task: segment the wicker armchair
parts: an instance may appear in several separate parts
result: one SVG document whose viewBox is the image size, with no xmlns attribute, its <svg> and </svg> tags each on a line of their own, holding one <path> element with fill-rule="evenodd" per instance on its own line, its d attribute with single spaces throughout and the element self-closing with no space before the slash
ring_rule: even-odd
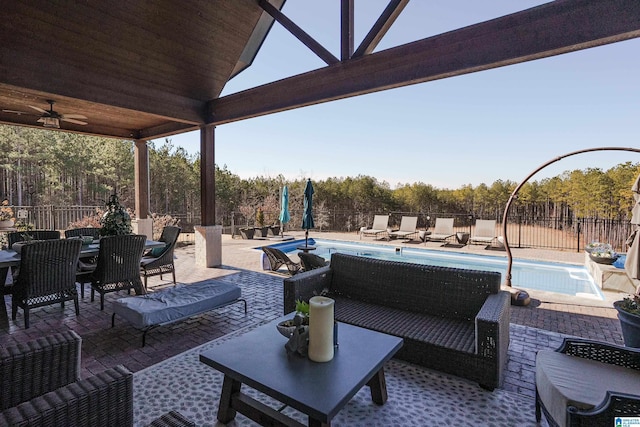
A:
<svg viewBox="0 0 640 427">
<path fill-rule="evenodd" d="M 285 265 L 287 268 L 289 273 L 293 275 L 300 271 L 302 267 L 300 263 L 296 263 L 291 260 L 287 255 L 278 249 L 274 248 L 266 247 L 262 247 L 263 253 L 264 251 L 269 261 L 271 270 L 274 271 L 278 271 L 281 266 Z"/>
<path fill-rule="evenodd" d="M 163 274 L 171 273 L 174 285 L 176 284 L 174 261 L 174 250 L 181 228 L 173 226 L 164 227 L 159 241 L 163 242 L 167 245 L 161 249 L 160 254 L 154 254 L 152 249 L 148 255 L 143 256 L 140 267 L 140 273 L 144 278 L 144 287 L 147 288 L 147 278 L 153 276 L 160 275 L 161 279 Z"/>
<path fill-rule="evenodd" d="M 77 240 L 45 240 L 25 245 L 22 249 L 19 273 L 12 288 L 12 319 L 16 320 L 18 308 L 23 308 L 25 328 L 29 328 L 29 312 L 31 308 L 49 305 L 59 302 L 64 309 L 64 301 L 74 301 L 76 314 L 79 314 L 78 297 L 75 284 L 76 268 L 81 248 L 81 242 Z"/>
<path fill-rule="evenodd" d="M 11 248 L 14 243 L 26 240 L 25 239 L 25 235 L 27 234 L 34 240 L 53 240 L 60 239 L 60 232 L 53 230 L 34 230 L 26 232 L 14 232 L 8 233 L 7 237 L 8 247 Z"/>
<path fill-rule="evenodd" d="M 0 426 L 57 426 L 96 427 L 133 426 L 133 374 L 121 365 L 83 380 L 79 379 L 80 373 L 81 339 L 74 331 L 67 331 L 36 339 L 30 342 L 8 347 L 0 347 Z"/>
<path fill-rule="evenodd" d="M 96 268 L 91 275 L 91 301 L 94 301 L 95 292 L 99 292 L 101 310 L 104 310 L 104 294 L 112 292 L 134 289 L 138 295 L 145 293 L 140 276 L 139 268 L 147 237 L 143 235 L 120 235 L 118 236 L 106 236 L 101 239 Z"/>
<path fill-rule="evenodd" d="M 614 420 L 619 417 L 637 417 L 640 412 L 640 349 L 620 346 L 591 340 L 575 338 L 565 338 L 563 344 L 556 350 L 540 350 L 536 357 L 536 419 L 539 423 L 543 412 L 550 426 L 601 426 L 614 425 Z"/>
</svg>

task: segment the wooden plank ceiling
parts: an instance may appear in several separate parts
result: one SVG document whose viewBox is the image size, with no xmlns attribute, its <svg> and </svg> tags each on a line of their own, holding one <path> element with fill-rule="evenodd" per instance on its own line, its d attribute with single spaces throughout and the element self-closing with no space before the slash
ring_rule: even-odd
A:
<svg viewBox="0 0 640 427">
<path fill-rule="evenodd" d="M 204 123 L 205 102 L 216 98 L 236 68 L 258 22 L 264 12 L 254 0 L 165 0 L 145 1 L 61 0 L 54 3 L 28 0 L 3 3 L 0 36 L 0 109 L 26 112 L 33 115 L 0 112 L 0 122 L 28 125 L 36 124 L 39 113 L 30 106 L 48 109 L 47 99 L 55 100 L 54 110 L 63 114 L 80 114 L 87 117 L 86 126 L 63 122 L 60 126 L 68 130 L 128 138 L 142 138 L 193 129 Z"/>
<path fill-rule="evenodd" d="M 48 109 L 47 99 L 55 101 L 54 110 L 63 114 L 78 114 L 86 116 L 87 125 L 63 122 L 60 130 L 124 138 L 151 139 L 196 129 L 207 124 L 220 124 L 336 99 L 508 65 L 624 40 L 640 36 L 640 3 L 636 0 L 559 0 L 510 15 L 383 51 L 374 53 L 373 48 L 408 0 L 390 0 L 389 5 L 364 42 L 353 52 L 352 27 L 353 0 L 342 0 L 342 41 L 339 61 L 327 56 L 327 67 L 220 98 L 221 91 L 231 76 L 249 65 L 275 17 L 283 25 L 317 54 L 325 51 L 280 13 L 284 0 L 171 0 L 106 2 L 99 0 L 60 0 L 54 3 L 35 0 L 5 2 L 0 26 L 0 110 L 21 111 L 28 114 L 0 111 L 0 122 L 36 127 L 39 114 L 33 107 Z"/>
</svg>

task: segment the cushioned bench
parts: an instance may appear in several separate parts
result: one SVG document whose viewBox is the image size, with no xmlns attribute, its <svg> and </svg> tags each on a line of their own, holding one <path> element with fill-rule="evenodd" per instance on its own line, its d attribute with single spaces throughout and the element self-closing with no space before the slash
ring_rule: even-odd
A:
<svg viewBox="0 0 640 427">
<path fill-rule="evenodd" d="M 113 302 L 112 328 L 115 324 L 115 316 L 117 315 L 129 321 L 133 326 L 144 330 L 142 338 L 142 345 L 145 346 L 146 333 L 153 327 L 166 325 L 183 319 L 237 302 L 243 301 L 245 313 L 247 312 L 246 300 L 241 298 L 241 290 L 237 285 L 217 279 L 211 279 L 186 285 L 180 284 L 173 287 L 139 296 L 121 298 Z"/>
</svg>

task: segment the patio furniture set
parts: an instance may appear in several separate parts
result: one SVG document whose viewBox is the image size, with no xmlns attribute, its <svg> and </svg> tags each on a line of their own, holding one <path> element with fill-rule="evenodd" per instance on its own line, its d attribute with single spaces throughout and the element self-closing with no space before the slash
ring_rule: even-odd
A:
<svg viewBox="0 0 640 427">
<path fill-rule="evenodd" d="M 395 357 L 416 364 L 473 380 L 486 389 L 493 389 L 501 384 L 509 342 L 510 294 L 500 290 L 501 274 L 494 272 L 466 270 L 382 260 L 334 253 L 330 265 L 284 279 L 284 313 L 293 312 L 297 300 L 306 300 L 324 291 L 336 301 L 335 320 L 404 338 L 404 345 Z"/>
<path fill-rule="evenodd" d="M 455 237 L 458 245 L 463 246 L 470 244 L 483 244 L 490 245 L 500 238 L 496 233 L 496 221 L 477 219 L 475 223 L 475 229 L 473 234 L 464 232 L 454 232 L 454 218 L 436 218 L 435 224 L 433 230 L 417 230 L 417 223 L 418 217 L 412 216 L 403 216 L 398 230 L 394 230 L 389 227 L 389 215 L 375 215 L 373 223 L 371 228 L 364 228 L 360 230 L 360 239 L 363 236 L 371 236 L 377 239 L 384 237 L 387 240 L 402 238 L 408 240 L 412 240 L 417 237 L 424 242 L 433 241 L 444 242 L 446 246 L 450 238 Z"/>
<path fill-rule="evenodd" d="M 289 418 L 240 392 L 244 383 L 308 415 L 310 425 L 326 425 L 364 384 L 369 386 L 373 402 L 383 405 L 386 400 L 383 364 L 392 357 L 475 381 L 488 391 L 500 386 L 508 358 L 510 294 L 500 290 L 500 273 L 402 263 L 335 253 L 329 263 L 310 253 L 299 254 L 305 270 L 283 280 L 285 316 L 231 340 L 200 356 L 200 361 L 221 371 L 225 376 L 218 412 L 220 422 L 230 422 L 238 411 L 258 422 L 291 423 Z M 0 425 L 132 425 L 132 373 L 120 365 L 90 378 L 79 380 L 80 338 L 73 330 L 14 347 L 0 348 Z M 544 414 L 552 426 L 604 425 L 619 417 L 637 417 L 640 412 L 640 350 L 580 339 L 567 339 L 557 351 L 540 351 L 536 358 L 536 420 Z M 241 301 L 247 306 L 237 285 L 220 280 L 209 280 L 185 286 L 180 285 L 143 296 L 121 298 L 113 302 L 112 328 L 117 315 L 143 331 L 142 346 L 149 329 L 178 321 L 194 315 Z M 297 302 L 324 292 L 336 301 L 335 319 L 340 323 L 340 343 L 333 362 L 318 364 L 303 358 L 291 361 L 287 356 L 274 324 L 290 316 Z M 24 247 L 15 296 L 20 296 L 20 275 L 42 277 L 45 269 L 27 261 L 38 250 L 37 259 L 47 266 L 66 258 L 64 272 L 53 276 L 58 280 L 74 280 L 81 242 L 73 239 L 56 239 Z M 174 410 L 153 421 L 152 426 L 190 426 L 194 424 Z M 71 290 L 57 293 L 55 302 L 74 300 L 78 314 L 78 300 Z M 328 383 L 325 387 L 314 387 L 307 396 L 300 384 L 310 380 Z M 60 371 L 54 375 L 45 365 L 59 359 Z M 28 379 L 36 373 L 56 378 Z M 47 298 L 31 306 L 50 304 Z M 43 250 L 49 246 L 60 246 L 56 251 Z M 93 395 L 115 397 L 97 400 Z M 168 231 L 165 240 L 177 237 Z M 156 275 L 169 272 L 158 268 Z M 109 239 L 100 245 L 107 249 Z M 28 307 L 24 319 L 28 326 Z M 244 358 L 234 357 L 241 351 Z"/>
<path fill-rule="evenodd" d="M 85 245 L 80 236 L 96 236 L 96 229 L 68 230 L 62 240 L 58 231 L 40 230 L 28 232 L 34 241 L 26 241 L 19 247 L 15 246 L 25 238 L 25 233 L 9 233 L 8 242 L 20 252 L 10 250 L 0 251 L 0 263 L 3 294 L 11 294 L 12 304 L 12 319 L 16 320 L 19 307 L 24 311 L 25 328 L 29 327 L 29 311 L 34 308 L 61 302 L 63 308 L 66 301 L 74 301 L 76 316 L 80 313 L 76 283 L 80 283 L 82 297 L 84 297 L 84 284 L 91 285 L 91 299 L 93 303 L 96 291 L 100 296 L 100 308 L 104 310 L 104 297 L 106 293 L 134 289 L 138 295 L 146 293 L 147 277 L 171 273 L 175 284 L 173 251 L 181 228 L 168 226 L 164 228 L 160 241 L 149 241 L 142 235 L 106 236 Z M 12 285 L 6 285 L 6 274 L 11 267 L 14 279 Z M 141 276 L 145 278 L 144 286 Z"/>
</svg>

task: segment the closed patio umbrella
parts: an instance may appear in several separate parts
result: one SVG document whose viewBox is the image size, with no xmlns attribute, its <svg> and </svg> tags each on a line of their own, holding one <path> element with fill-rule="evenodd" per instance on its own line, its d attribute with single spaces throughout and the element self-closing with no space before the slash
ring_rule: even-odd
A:
<svg viewBox="0 0 640 427">
<path fill-rule="evenodd" d="M 302 228 L 305 229 L 305 247 L 308 247 L 308 230 L 314 227 L 314 221 L 312 211 L 312 199 L 314 191 L 312 184 L 310 179 L 308 179 L 304 192 L 304 210 L 302 220 Z"/>
<path fill-rule="evenodd" d="M 284 236 L 284 225 L 290 221 L 290 215 L 288 209 L 289 198 L 288 191 L 288 187 L 285 185 L 283 188 L 281 202 L 281 209 L 279 219 L 281 223 L 281 236 Z"/>
<path fill-rule="evenodd" d="M 635 224 L 635 237 L 630 248 L 628 249 L 625 264 L 625 269 L 629 277 L 637 284 L 640 279 L 640 176 L 639 176 L 632 187 L 634 202 L 634 206 L 632 210 L 632 215 L 631 224 Z"/>
</svg>

